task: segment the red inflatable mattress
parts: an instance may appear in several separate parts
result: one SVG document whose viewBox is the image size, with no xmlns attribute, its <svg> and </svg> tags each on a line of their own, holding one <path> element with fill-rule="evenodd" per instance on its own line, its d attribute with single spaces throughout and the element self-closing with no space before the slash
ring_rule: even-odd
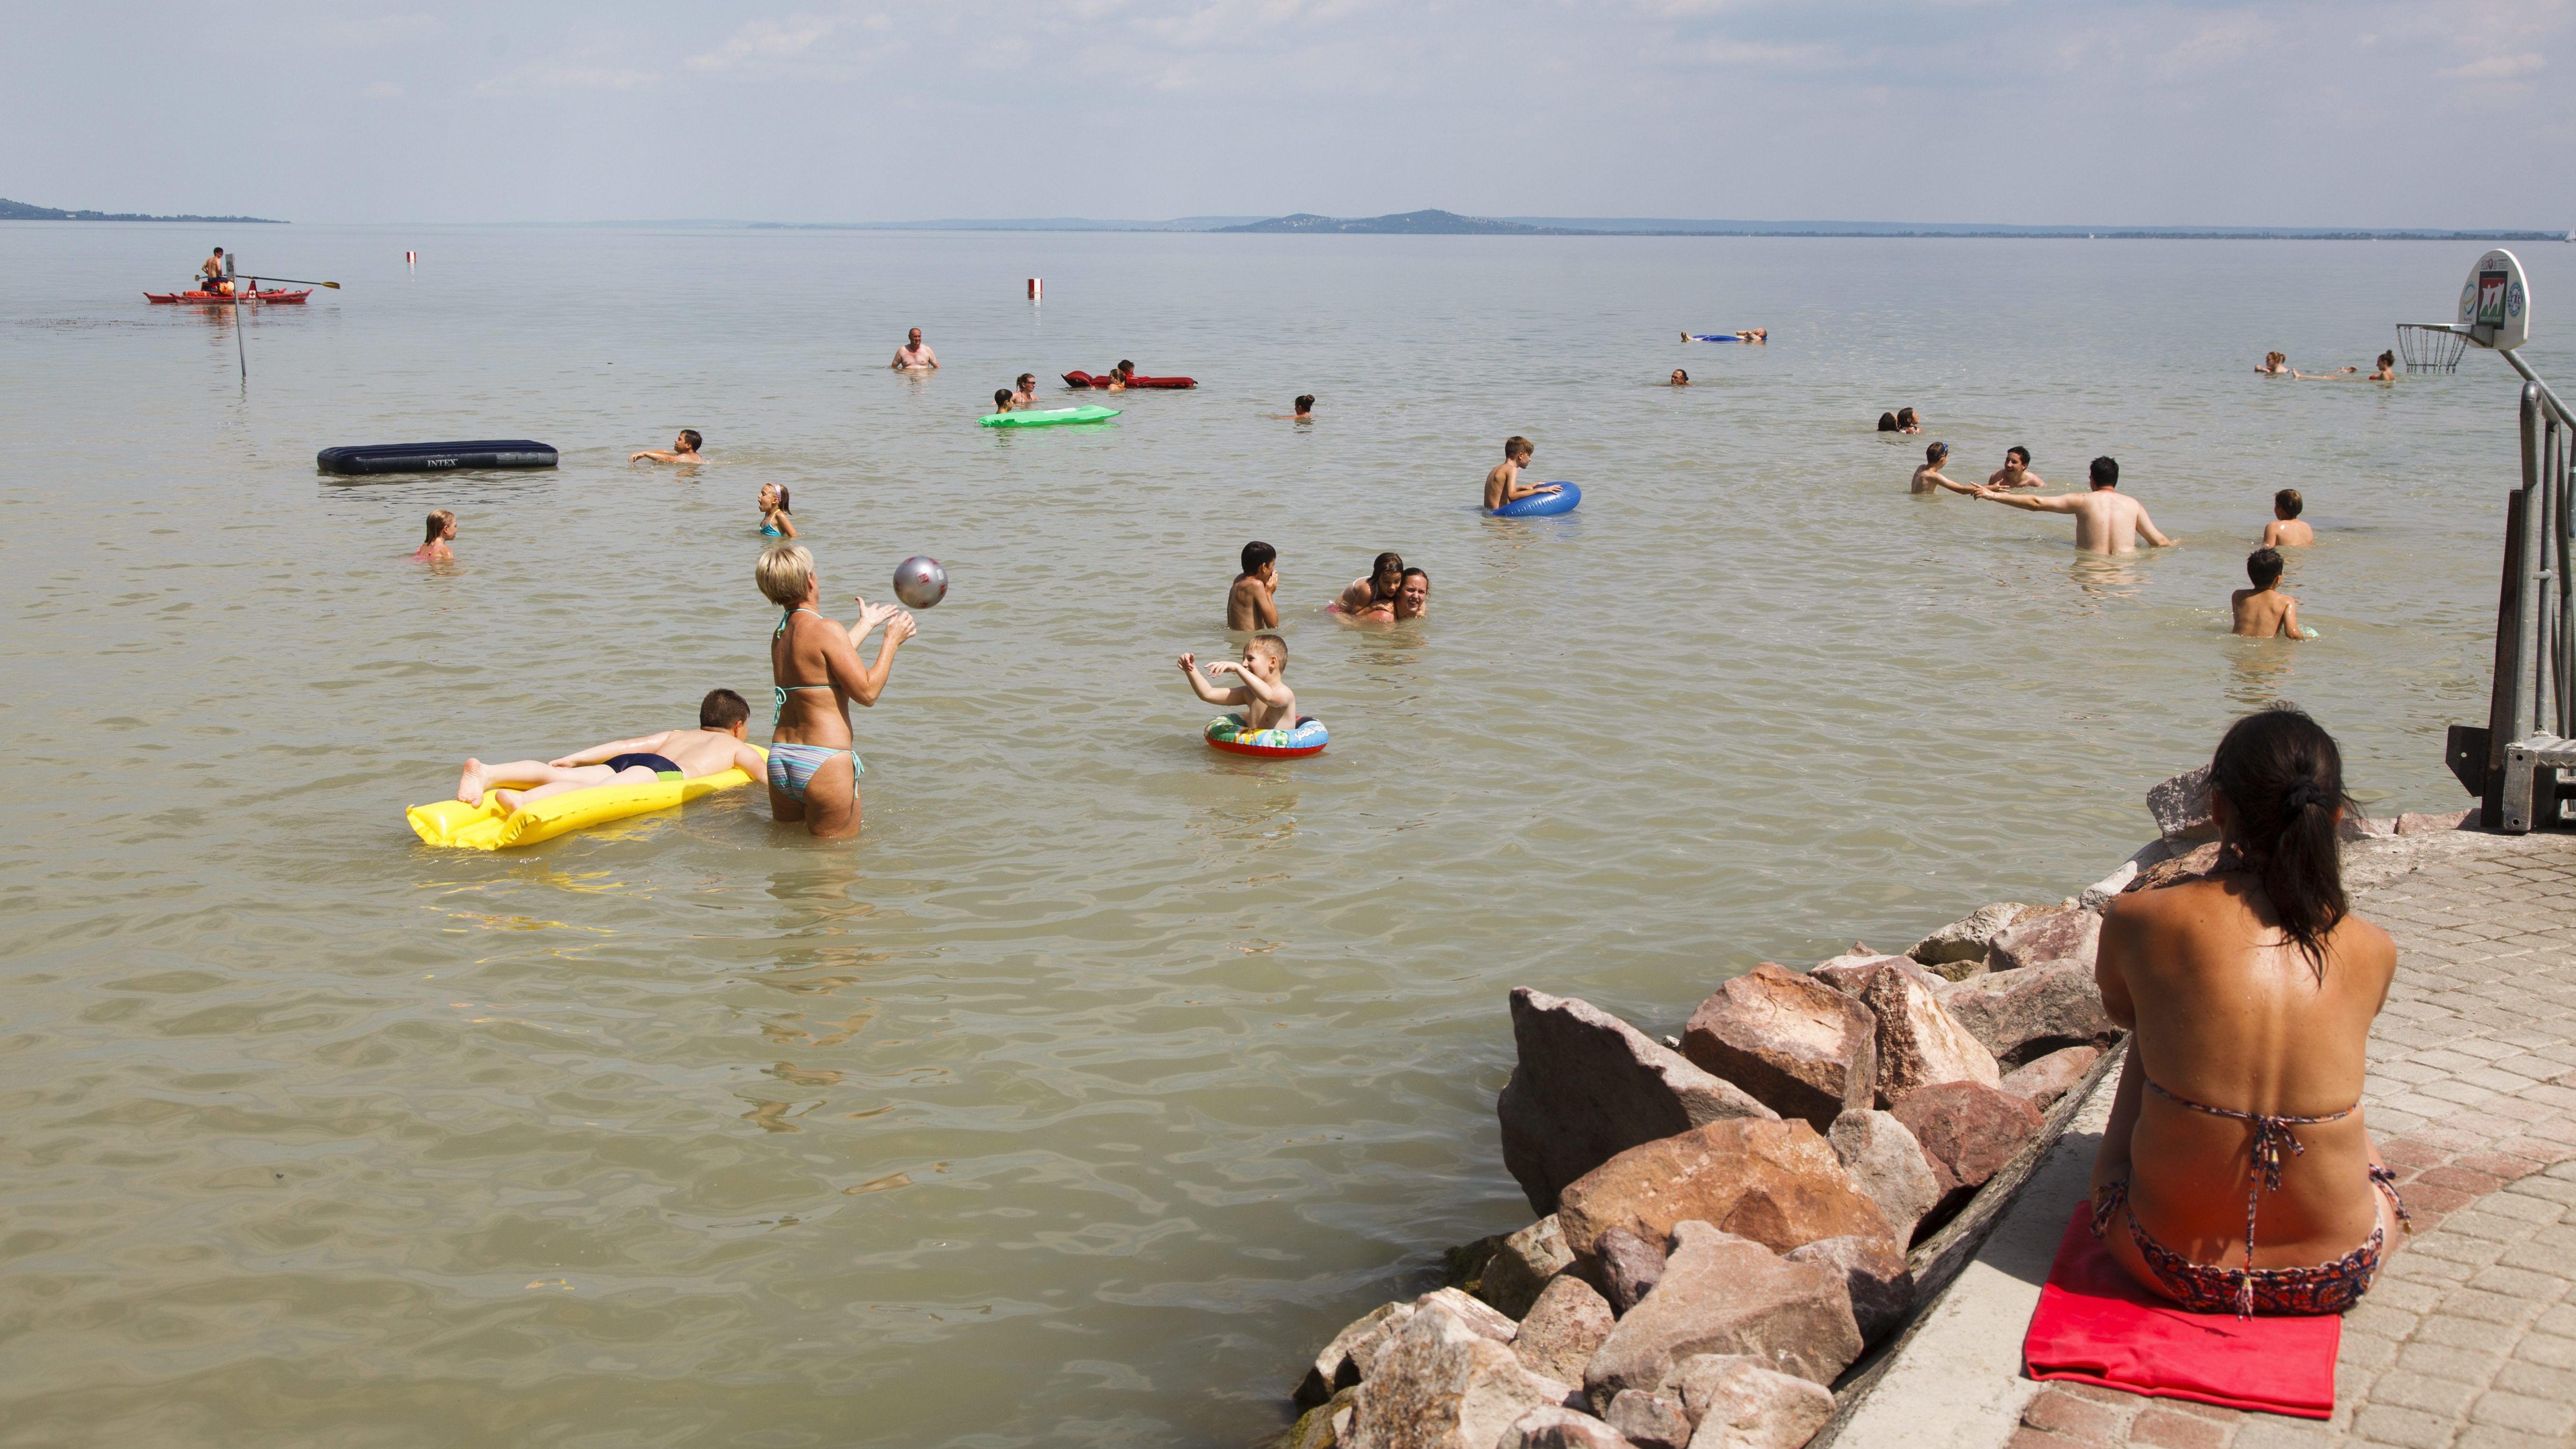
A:
<svg viewBox="0 0 2576 1449">
<path fill-rule="evenodd" d="M 1124 385 L 1130 389 L 1190 389 L 1196 386 L 1195 380 L 1188 377 L 1159 377 L 1131 376 Z M 1094 375 L 1078 370 L 1062 375 L 1067 386 L 1077 389 L 1106 388 L 1110 380 L 1110 374 Z"/>
</svg>

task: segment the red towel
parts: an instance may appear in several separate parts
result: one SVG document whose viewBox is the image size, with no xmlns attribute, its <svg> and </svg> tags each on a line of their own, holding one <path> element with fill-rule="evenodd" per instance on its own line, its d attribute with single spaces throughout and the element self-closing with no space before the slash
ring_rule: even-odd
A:
<svg viewBox="0 0 2576 1449">
<path fill-rule="evenodd" d="M 2187 1311 L 2137 1285 L 2090 1233 L 2090 1204 L 2077 1204 L 2063 1235 L 2025 1340 L 2025 1366 L 2032 1379 L 2070 1379 L 2148 1396 L 2171 1397 L 2240 1409 L 2316 1419 L 2331 1417 L 2341 1321 L 2337 1316 L 2252 1318 Z"/>
</svg>

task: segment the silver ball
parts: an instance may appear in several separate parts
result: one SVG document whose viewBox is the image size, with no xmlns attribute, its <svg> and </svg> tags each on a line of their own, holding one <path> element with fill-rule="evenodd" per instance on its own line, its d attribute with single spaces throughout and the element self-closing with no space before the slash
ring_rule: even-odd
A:
<svg viewBox="0 0 2576 1449">
<path fill-rule="evenodd" d="M 895 570 L 892 587 L 899 600 L 910 609 L 927 609 L 939 603 L 947 592 L 948 580 L 943 566 L 935 559 L 925 556 L 914 556 L 903 561 Z"/>
</svg>

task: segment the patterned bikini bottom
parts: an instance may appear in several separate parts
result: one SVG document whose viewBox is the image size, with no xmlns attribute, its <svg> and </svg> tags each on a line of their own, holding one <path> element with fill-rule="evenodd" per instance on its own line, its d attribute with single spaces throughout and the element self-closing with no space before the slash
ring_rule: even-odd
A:
<svg viewBox="0 0 2576 1449">
<path fill-rule="evenodd" d="M 2265 1269 L 2225 1267 L 2195 1263 L 2153 1238 L 2132 1212 L 2128 1214 L 2130 1237 L 2164 1292 L 2189 1311 L 2212 1313 L 2234 1312 L 2238 1317 L 2342 1314 L 2356 1306 L 2375 1280 L 2385 1250 L 2385 1226 L 2377 1224 L 2364 1244 L 2334 1262 L 2310 1266 Z M 2125 1178 L 2109 1184 L 2093 1210 L 2092 1231 L 2097 1240 L 2105 1236 L 2111 1220 L 2127 1206 L 2128 1182 Z M 2408 1217 L 2388 1168 L 2371 1167 L 2371 1184 L 2387 1194 L 2403 1223 Z"/>
</svg>

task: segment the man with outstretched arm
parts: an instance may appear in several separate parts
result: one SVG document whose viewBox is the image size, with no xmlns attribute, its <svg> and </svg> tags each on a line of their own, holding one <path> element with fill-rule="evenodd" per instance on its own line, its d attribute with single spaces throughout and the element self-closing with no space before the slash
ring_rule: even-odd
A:
<svg viewBox="0 0 2576 1449">
<path fill-rule="evenodd" d="M 1990 485 L 1976 490 L 1976 497 L 2029 511 L 2073 514 L 2077 525 L 2076 546 L 2079 551 L 2109 555 L 2136 553 L 2139 534 L 2158 547 L 2172 546 L 2174 541 L 2158 531 L 2140 503 L 2118 492 L 2119 466 L 2112 457 L 2097 457 L 2089 467 L 2090 493 L 2036 497 L 2008 493 Z"/>
</svg>

